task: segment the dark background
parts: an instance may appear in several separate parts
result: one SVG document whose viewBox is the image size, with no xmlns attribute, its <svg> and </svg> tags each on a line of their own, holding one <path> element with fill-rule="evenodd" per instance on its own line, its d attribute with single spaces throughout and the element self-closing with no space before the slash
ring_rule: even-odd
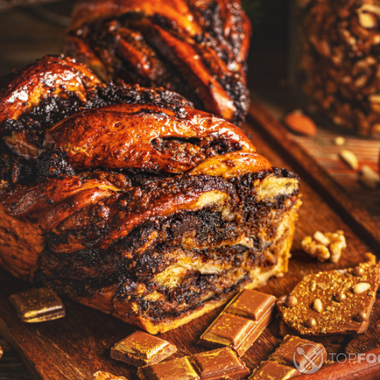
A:
<svg viewBox="0 0 380 380">
<path fill-rule="evenodd" d="M 55 1 L 51 3 L 37 6 L 10 7 L 13 2 L 29 2 L 38 0 L 0 0 L 0 75 L 7 73 L 14 69 L 25 65 L 48 53 L 59 54 L 66 27 L 74 0 Z M 265 94 L 285 85 L 288 71 L 287 64 L 288 60 L 289 12 L 289 0 L 243 0 L 243 5 L 253 24 L 252 41 L 249 60 L 249 72 L 248 79 L 250 88 L 261 92 Z M 6 3 L 9 8 L 5 8 Z"/>
</svg>

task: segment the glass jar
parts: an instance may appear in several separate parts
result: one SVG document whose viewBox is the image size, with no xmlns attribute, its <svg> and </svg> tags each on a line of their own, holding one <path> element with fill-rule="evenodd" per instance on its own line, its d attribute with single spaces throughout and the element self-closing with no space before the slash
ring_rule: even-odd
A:
<svg viewBox="0 0 380 380">
<path fill-rule="evenodd" d="M 293 35 L 293 73 L 292 78 L 298 88 L 305 94 L 316 109 L 328 117 L 334 124 L 364 136 L 380 136 L 380 0 L 294 0 L 293 9 Z"/>
</svg>

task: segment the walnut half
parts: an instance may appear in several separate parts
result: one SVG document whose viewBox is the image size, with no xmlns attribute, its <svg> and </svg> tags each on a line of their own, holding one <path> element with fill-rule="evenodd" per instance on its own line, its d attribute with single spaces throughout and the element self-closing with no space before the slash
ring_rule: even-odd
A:
<svg viewBox="0 0 380 380">
<path fill-rule="evenodd" d="M 329 232 L 324 234 L 318 230 L 312 237 L 307 235 L 302 242 L 302 247 L 305 253 L 306 253 L 312 257 L 316 257 L 319 261 L 323 262 L 329 260 L 335 263 L 339 261 L 342 251 L 347 247 L 346 242 L 343 231 L 339 231 L 332 233 Z"/>
</svg>

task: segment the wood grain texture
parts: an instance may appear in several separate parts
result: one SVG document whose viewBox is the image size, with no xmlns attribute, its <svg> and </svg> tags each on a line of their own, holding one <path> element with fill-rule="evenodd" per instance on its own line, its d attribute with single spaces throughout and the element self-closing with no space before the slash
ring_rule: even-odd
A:
<svg viewBox="0 0 380 380">
<path fill-rule="evenodd" d="M 275 138 L 264 132 L 265 124 L 274 122 L 263 108 L 261 119 L 251 120 L 251 125 L 246 124 L 244 128 L 249 134 L 259 153 L 268 158 L 275 167 L 294 167 L 301 170 L 303 205 L 300 210 L 300 215 L 292 251 L 293 256 L 290 262 L 289 274 L 281 278 L 273 278 L 261 290 L 279 296 L 288 293 L 307 273 L 353 266 L 362 261 L 364 254 L 371 249 L 366 243 L 369 232 L 365 229 L 375 223 L 360 206 L 350 203 L 350 207 L 361 216 L 359 220 L 349 213 L 348 206 L 340 203 L 336 206 L 332 197 L 338 194 L 330 194 L 328 185 L 333 181 L 293 142 L 291 147 L 285 148 L 287 143 L 284 136 L 280 135 L 281 149 Z M 3 298 L 29 286 L 1 271 L 0 276 L 0 288 L 3 295 L 0 299 L 0 331 L 21 354 L 36 379 L 60 379 L 62 374 L 67 379 L 90 379 L 94 372 L 101 370 L 132 379 L 137 379 L 134 368 L 109 358 L 109 352 L 112 345 L 134 331 L 133 327 L 111 317 L 90 309 L 66 299 L 67 316 L 63 319 L 41 324 L 23 325 Z M 315 230 L 332 231 L 343 229 L 349 244 L 338 264 L 328 263 L 322 264 L 308 257 L 301 249 L 301 241 L 304 236 L 312 234 Z M 172 357 L 180 357 L 205 350 L 196 344 L 199 337 L 219 313 L 220 309 L 209 313 L 180 328 L 160 335 L 178 347 L 178 352 Z M 242 358 L 251 370 L 269 355 L 281 341 L 278 329 L 278 322 L 276 319 Z M 344 348 L 347 338 L 343 337 L 327 347 L 330 352 L 339 352 Z M 371 236 L 372 245 L 379 247 L 378 235 L 374 232 Z M 376 307 L 371 320 L 378 320 L 380 316 L 380 309 Z M 304 168 L 297 162 L 309 163 L 308 168 Z M 315 185 L 318 181 L 323 181 L 324 188 Z M 55 375 L 45 375 L 49 368 Z"/>
<path fill-rule="evenodd" d="M 346 354 L 354 354 L 358 353 L 367 352 L 376 348 L 380 346 L 380 320 L 371 325 L 366 334 L 357 336 L 346 346 L 345 351 Z"/>
<path fill-rule="evenodd" d="M 26 371 L 19 357 L 11 347 L 8 342 L 4 339 L 0 337 L 0 345 L 3 349 L 4 353 L 2 358 L 0 360 L 0 380 L 7 380 L 12 379 L 23 380 L 27 380 L 31 379 L 30 375 Z"/>
<path fill-rule="evenodd" d="M 339 146 L 335 145 L 334 140 L 337 136 L 343 136 L 335 131 L 319 128 L 317 135 L 312 138 L 302 136 L 292 135 L 291 137 L 308 152 L 317 163 L 348 193 L 350 197 L 360 202 L 369 212 L 374 218 L 380 221 L 380 189 L 368 189 L 359 182 L 358 172 L 350 168 L 339 158 L 339 154 L 342 149 L 347 149 L 353 152 L 357 157 L 359 161 L 359 168 L 366 164 L 378 173 L 379 166 L 380 141 L 361 138 L 353 136 L 344 136 L 345 142 L 344 146 Z"/>
<path fill-rule="evenodd" d="M 15 314 L 13 310 L 3 296 L 0 293 L 0 330 L 2 334 L 7 340 L 16 350 L 26 365 L 31 374 L 36 378 L 41 378 L 45 379 L 53 378 L 58 380 L 65 379 L 61 368 L 56 367 L 55 363 L 51 362 L 49 358 L 49 351 L 44 352 L 30 333 L 27 328 L 27 325 L 20 323 L 19 318 Z M 22 345 L 18 343 L 22 341 Z"/>
<path fill-rule="evenodd" d="M 252 102 L 250 109 L 250 119 L 253 128 L 257 128 L 273 147 L 286 157 L 303 179 L 307 179 L 316 191 L 323 196 L 325 200 L 345 221 L 349 225 L 376 251 L 380 251 L 380 225 L 359 202 L 349 196 L 344 190 L 333 178 L 329 176 L 325 169 L 316 162 L 306 149 L 289 136 L 291 135 L 282 124 L 268 112 L 265 109 L 262 105 L 256 102 Z"/>
<path fill-rule="evenodd" d="M 337 128 L 330 128 L 323 122 L 319 122 L 316 120 L 318 131 L 316 136 L 311 137 L 298 135 L 286 129 L 284 130 L 290 140 L 301 146 L 318 165 L 322 167 L 327 174 L 352 198 L 361 203 L 365 208 L 376 220 L 380 221 L 380 189 L 368 189 L 359 182 L 358 172 L 351 169 L 339 158 L 339 152 L 343 149 L 347 149 L 353 152 L 357 157 L 359 161 L 359 167 L 367 165 L 377 172 L 379 171 L 380 140 L 360 137 L 350 134 L 345 133 Z M 288 93 L 288 100 L 287 102 L 282 98 L 276 101 L 271 101 L 265 100 L 256 94 L 254 94 L 255 100 L 264 106 L 277 121 L 282 120 L 289 110 L 297 108 L 297 104 Z M 337 137 L 344 137 L 346 143 L 342 146 L 335 145 L 334 140 Z M 278 91 L 272 91 L 273 99 L 276 99 L 275 95 Z M 283 94 L 288 92 L 285 91 L 279 92 Z"/>
<path fill-rule="evenodd" d="M 318 380 L 322 379 L 335 380 L 344 380 L 348 379 L 353 380 L 378 380 L 380 377 L 380 365 L 377 359 L 372 364 L 372 357 L 368 361 L 357 358 L 346 362 L 336 363 L 323 367 L 317 372 L 313 374 L 303 375 L 296 378 L 299 380 Z M 378 358 L 380 354 L 380 347 L 367 353 L 368 356 L 373 355 Z"/>
</svg>

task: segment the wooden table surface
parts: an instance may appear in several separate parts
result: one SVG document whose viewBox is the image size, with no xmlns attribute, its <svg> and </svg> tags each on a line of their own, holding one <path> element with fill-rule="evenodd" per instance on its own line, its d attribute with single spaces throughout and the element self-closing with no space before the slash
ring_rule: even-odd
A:
<svg viewBox="0 0 380 380">
<path fill-rule="evenodd" d="M 356 200 L 360 201 L 375 219 L 380 220 L 380 189 L 367 189 L 359 180 L 358 171 L 353 170 L 339 158 L 339 154 L 343 149 L 347 149 L 353 152 L 357 157 L 359 161 L 359 166 L 367 165 L 378 173 L 379 167 L 380 140 L 364 138 L 342 133 L 342 131 L 328 129 L 322 125 L 317 123 L 318 129 L 316 136 L 310 137 L 297 135 L 289 131 L 288 135 L 295 141 L 301 145 L 334 179 L 342 188 Z M 297 109 L 297 104 L 289 105 L 288 101 L 286 105 L 264 99 L 260 93 L 257 93 L 252 96 L 264 105 L 279 121 L 291 109 Z M 334 139 L 339 136 L 344 137 L 345 141 L 344 146 L 338 146 L 334 143 Z"/>
<path fill-rule="evenodd" d="M 59 53 L 65 27 L 45 23 L 32 16 L 24 10 L 15 10 L 7 12 L 0 13 L 0 75 L 8 72 L 14 68 L 22 66 L 48 53 Z M 335 131 L 331 131 L 319 126 L 318 134 L 314 138 L 291 135 L 293 139 L 302 145 L 325 169 L 342 187 L 342 191 L 346 191 L 362 203 L 374 217 L 380 220 L 380 190 L 369 190 L 363 187 L 358 181 L 357 173 L 348 168 L 338 157 L 338 153 L 342 148 L 333 144 L 334 137 L 343 135 Z M 251 88 L 255 89 L 254 96 L 266 105 L 276 117 L 280 119 L 286 111 L 297 107 L 286 94 L 286 89 L 274 86 L 274 81 L 265 82 L 265 76 L 261 76 L 256 68 L 268 68 L 267 63 L 264 58 L 261 62 L 254 62 L 255 69 L 249 69 L 256 74 L 251 76 Z M 347 142 L 343 148 L 352 150 L 358 157 L 361 165 L 366 164 L 377 170 L 380 147 L 380 141 L 360 138 L 352 136 L 344 136 Z M 24 380 L 31 379 L 17 355 L 0 336 L 0 345 L 4 350 L 4 355 L 0 362 L 0 380 Z M 269 53 L 266 59 L 271 62 L 276 61 Z M 283 72 L 277 72 L 280 76 Z"/>
</svg>

